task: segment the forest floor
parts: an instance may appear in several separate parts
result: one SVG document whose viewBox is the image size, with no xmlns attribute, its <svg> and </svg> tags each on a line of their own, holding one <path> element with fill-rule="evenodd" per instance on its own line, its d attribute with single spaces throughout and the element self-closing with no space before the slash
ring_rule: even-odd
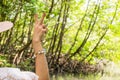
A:
<svg viewBox="0 0 120 80">
<path fill-rule="evenodd" d="M 80 75 L 82 74 L 78 75 L 69 74 L 63 75 L 65 74 L 57 75 L 58 76 L 54 75 L 51 77 L 51 80 L 120 80 L 120 63 L 114 64 L 116 63 L 111 62 L 109 65 L 104 68 L 104 71 L 102 76 L 101 73 L 96 74 L 98 75 L 93 74 L 85 75 Z"/>
<path fill-rule="evenodd" d="M 52 80 L 120 80 L 120 76 L 93 76 L 95 75 L 83 76 L 79 77 L 67 75 L 65 76 L 59 76 L 55 77 L 54 75 L 51 79 Z"/>
</svg>

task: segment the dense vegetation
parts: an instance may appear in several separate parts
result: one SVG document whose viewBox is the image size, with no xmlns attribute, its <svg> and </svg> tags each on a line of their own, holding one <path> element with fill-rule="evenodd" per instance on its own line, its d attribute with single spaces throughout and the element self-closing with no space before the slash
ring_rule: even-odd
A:
<svg viewBox="0 0 120 80">
<path fill-rule="evenodd" d="M 32 33 L 34 22 L 33 16 L 37 13 L 40 17 L 43 12 L 47 13 L 46 19 L 45 20 L 45 24 L 49 26 L 47 26 L 49 30 L 45 37 L 43 41 L 44 48 L 46 48 L 47 52 L 46 56 L 47 56 L 50 72 L 53 73 L 57 72 L 58 73 L 65 72 L 80 73 L 82 67 L 87 65 L 90 64 L 95 64 L 97 59 L 98 60 L 103 59 L 107 59 L 112 61 L 117 62 L 120 60 L 120 48 L 119 50 L 120 44 L 120 17 L 120 1 L 118 0 L 0 0 L 0 21 L 3 21 L 8 20 L 13 22 L 14 26 L 11 30 L 1 33 L 0 34 L 0 66 L 6 66 L 19 67 L 24 70 L 33 70 L 34 66 L 33 51 L 31 41 L 32 43 Z"/>
</svg>

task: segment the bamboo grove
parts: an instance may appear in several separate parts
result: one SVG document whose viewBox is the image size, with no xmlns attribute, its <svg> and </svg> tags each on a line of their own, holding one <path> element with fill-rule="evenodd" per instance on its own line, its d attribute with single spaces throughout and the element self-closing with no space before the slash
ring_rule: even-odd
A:
<svg viewBox="0 0 120 80">
<path fill-rule="evenodd" d="M 23 69 L 28 70 L 34 69 L 34 59 L 32 58 L 34 53 L 31 42 L 32 42 L 32 36 L 33 26 L 34 21 L 33 17 L 36 13 L 40 15 L 44 12 L 48 13 L 45 20 L 45 24 L 49 26 L 47 26 L 49 30 L 44 38 L 43 43 L 43 44 L 47 51 L 47 54 L 46 54 L 51 74 L 52 73 L 58 72 L 56 73 L 69 72 L 80 73 L 79 68 L 84 65 L 81 63 L 86 63 L 86 62 L 90 63 L 95 58 L 101 58 L 101 52 L 97 52 L 98 48 L 103 45 L 102 41 L 110 29 L 110 26 L 113 25 L 114 21 L 118 20 L 119 19 L 115 17 L 119 15 L 120 8 L 119 1 L 120 0 L 112 1 L 114 2 L 112 7 L 109 6 L 110 5 L 105 6 L 104 4 L 108 4 L 109 0 L 106 1 L 102 0 L 0 0 L 0 21 L 3 21 L 8 20 L 13 22 L 14 26 L 12 29 L 3 33 L 0 33 L 0 51 L 1 55 L 6 57 L 8 62 L 8 63 L 12 64 L 10 66 L 14 65 Z M 105 10 L 107 9 L 111 9 L 112 8 L 112 11 L 110 15 L 105 14 Z M 96 39 L 92 41 L 92 39 L 96 34 L 97 38 Z M 4 64 L 0 66 L 8 66 Z M 79 11 L 76 14 L 75 11 Z M 108 16 L 107 18 L 105 17 Z M 100 26 L 102 25 L 103 27 Z"/>
</svg>

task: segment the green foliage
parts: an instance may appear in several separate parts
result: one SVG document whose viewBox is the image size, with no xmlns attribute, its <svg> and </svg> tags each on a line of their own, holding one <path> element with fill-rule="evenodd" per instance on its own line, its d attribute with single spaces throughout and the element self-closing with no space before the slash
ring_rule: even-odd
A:
<svg viewBox="0 0 120 80">
<path fill-rule="evenodd" d="M 14 67 L 15 66 L 11 65 L 7 59 L 7 56 L 5 55 L 0 55 L 0 67 L 12 67 L 10 66 Z"/>
<path fill-rule="evenodd" d="M 33 17 L 36 12 L 41 18 L 42 13 L 45 12 L 47 13 L 47 16 L 45 20 L 45 24 L 48 24 L 48 28 L 49 30 L 45 38 L 44 45 L 44 47 L 48 49 L 48 54 L 52 54 L 52 57 L 60 56 L 58 55 L 59 51 L 61 55 L 65 54 L 69 54 L 68 58 L 76 52 L 76 54 L 70 58 L 72 59 L 76 59 L 80 61 L 84 59 L 84 57 L 86 62 L 94 63 L 95 58 L 101 59 L 106 58 L 110 60 L 112 60 L 116 62 L 120 60 L 120 55 L 119 57 L 120 48 L 119 50 L 120 44 L 120 21 L 120 13 L 119 15 L 120 9 L 120 1 L 118 0 L 101 0 L 101 2 L 99 2 L 99 0 L 64 0 L 54 0 L 54 4 L 52 6 L 52 0 L 0 0 L 0 21 L 9 20 L 13 22 L 14 23 L 14 27 L 12 30 L 4 32 L 5 33 L 0 33 L 0 51 L 8 55 L 11 53 L 13 53 L 10 55 L 14 56 L 18 53 L 18 59 L 20 55 L 22 55 L 22 59 L 19 67 L 21 66 L 27 70 L 29 70 L 33 68 L 33 66 L 28 67 L 31 62 L 30 60 L 23 62 L 26 57 L 32 57 L 27 53 L 32 53 L 31 43 L 33 26 L 33 21 L 34 23 Z M 5 64 L 1 66 L 12 66 L 9 64 L 7 64 L 6 58 L 1 56 L 0 60 L 1 59 Z M 76 51 L 82 44 L 84 40 L 84 39 L 87 39 L 85 43 L 80 49 L 77 53 Z M 107 30 L 106 34 L 105 35 L 101 40 L 100 39 L 106 30 Z M 75 43 L 70 52 L 68 52 L 74 42 L 76 42 Z M 89 39 L 85 38 L 87 34 L 90 34 L 88 38 Z M 95 47 L 99 40 L 100 41 L 99 45 Z M 89 57 L 85 57 L 91 52 L 93 53 L 88 56 Z M 63 32 L 62 38 L 60 38 L 60 37 Z M 77 31 L 78 33 L 77 37 L 76 38 Z M 60 45 L 59 46 L 60 39 L 61 41 Z M 51 50 L 51 44 L 53 48 Z M 68 13 L 67 11 L 68 8 Z M 66 18 L 66 23 L 65 21 Z M 16 57 L 12 58 L 13 59 Z"/>
</svg>

